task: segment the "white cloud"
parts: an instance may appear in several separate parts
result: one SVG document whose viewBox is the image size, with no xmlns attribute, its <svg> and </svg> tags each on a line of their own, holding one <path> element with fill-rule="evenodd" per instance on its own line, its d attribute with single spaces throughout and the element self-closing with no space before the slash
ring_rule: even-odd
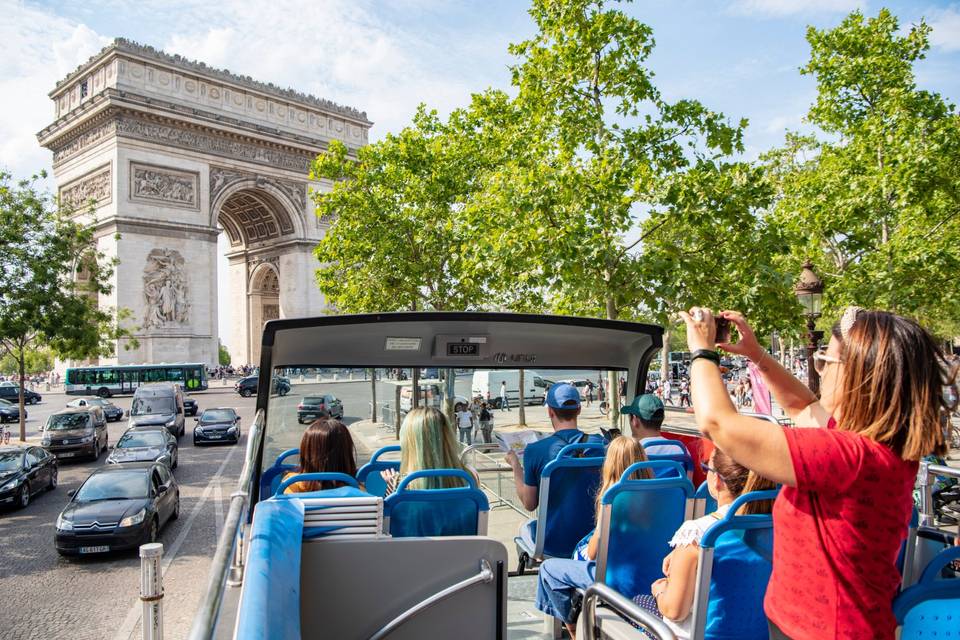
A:
<svg viewBox="0 0 960 640">
<path fill-rule="evenodd" d="M 859 8 L 864 8 L 867 0 L 733 0 L 729 8 L 731 12 L 743 15 L 759 15 L 777 17 L 781 17 L 800 14 L 823 13 L 846 13 Z"/>
<path fill-rule="evenodd" d="M 930 39 L 932 45 L 948 52 L 960 51 L 960 5 L 954 5 L 942 10 L 937 10 L 930 13 L 929 18 L 929 23 L 932 28 Z"/>
<path fill-rule="evenodd" d="M 50 169 L 51 153 L 38 145 L 35 134 L 53 120 L 53 104 L 47 96 L 57 81 L 90 57 L 106 44 L 107 39 L 99 35 L 85 25 L 77 24 L 39 9 L 31 8 L 16 2 L 1 0 L 0 13 L 5 17 L 0 23 L 0 40 L 9 54 L 0 58 L 0 95 L 4 96 L 0 109 L 0 169 L 11 172 L 18 178 L 26 177 L 44 168 Z"/>
</svg>

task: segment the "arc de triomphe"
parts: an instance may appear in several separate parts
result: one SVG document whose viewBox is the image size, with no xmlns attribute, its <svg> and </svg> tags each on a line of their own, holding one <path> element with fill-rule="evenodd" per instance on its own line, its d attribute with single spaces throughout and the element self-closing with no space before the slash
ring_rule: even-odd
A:
<svg viewBox="0 0 960 640">
<path fill-rule="evenodd" d="M 260 331 L 266 319 L 322 314 L 326 304 L 312 277 L 317 263 L 312 251 L 327 226 L 315 217 L 307 189 L 322 190 L 329 185 L 307 181 L 309 162 L 335 138 L 354 150 L 366 143 L 371 122 L 358 110 L 252 80 L 119 38 L 57 84 L 51 94 L 57 119 L 37 135 L 41 144 L 54 152 L 53 167 L 61 201 L 82 207 L 93 198 L 96 202 L 95 223 L 99 249 L 120 260 L 113 278 L 113 291 L 100 306 L 132 309 L 139 348 L 116 350 L 116 357 L 100 363 L 217 362 L 218 313 L 229 314 L 231 355 L 234 363 L 258 363 Z M 217 310 L 217 236 L 222 229 L 228 236 L 230 308 Z"/>
</svg>

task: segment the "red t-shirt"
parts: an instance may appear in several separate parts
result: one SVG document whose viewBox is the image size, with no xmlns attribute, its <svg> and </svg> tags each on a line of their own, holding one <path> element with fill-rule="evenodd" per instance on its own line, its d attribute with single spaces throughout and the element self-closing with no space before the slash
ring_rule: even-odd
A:
<svg viewBox="0 0 960 640">
<path fill-rule="evenodd" d="M 704 438 L 692 436 L 671 433 L 661 432 L 661 436 L 665 438 L 678 441 L 684 444 L 694 463 L 693 476 L 692 482 L 696 489 L 706 478 L 706 473 L 699 464 L 702 462 L 707 462 L 712 451 L 713 447 L 712 442 L 706 441 Z M 709 445 L 709 450 L 705 449 L 705 445 Z"/>
<path fill-rule="evenodd" d="M 908 526 L 912 507 L 912 492 L 919 463 L 903 461 L 887 447 L 854 433 L 829 429 L 798 428 L 785 430 L 797 481 L 796 487 L 784 487 L 774 505 L 774 547 L 773 570 L 763 606 L 768 617 L 792 640 L 851 639 L 893 639 L 896 624 L 891 605 L 900 580 L 896 560 Z"/>
</svg>

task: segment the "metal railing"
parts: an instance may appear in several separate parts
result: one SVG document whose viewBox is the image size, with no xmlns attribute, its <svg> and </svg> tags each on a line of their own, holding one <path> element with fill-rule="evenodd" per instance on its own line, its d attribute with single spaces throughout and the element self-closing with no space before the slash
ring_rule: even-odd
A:
<svg viewBox="0 0 960 640">
<path fill-rule="evenodd" d="M 596 622 L 596 607 L 598 603 L 602 603 L 626 620 L 637 624 L 652 638 L 659 640 L 675 640 L 676 636 L 663 621 L 652 613 L 643 609 L 613 589 L 601 583 L 596 583 L 587 588 L 584 596 L 582 612 L 584 619 L 585 636 L 586 640 L 598 640 L 603 637 L 602 631 Z"/>
<path fill-rule="evenodd" d="M 256 459 L 263 437 L 265 415 L 259 409 L 249 430 L 244 462 L 235 492 L 231 494 L 229 508 L 211 565 L 208 582 L 188 637 L 191 640 L 213 640 L 219 612 L 227 586 L 236 587 L 242 583 L 244 566 L 244 527 L 250 507 L 250 492 L 256 464 Z"/>
<path fill-rule="evenodd" d="M 504 456 L 498 444 L 494 443 L 475 443 L 464 448 L 460 455 L 461 463 L 474 469 L 479 475 L 481 487 L 496 498 L 490 503 L 490 508 L 509 507 L 525 517 L 529 517 L 529 512 L 511 498 L 515 493 L 512 467 L 503 462 Z M 506 490 L 511 493 L 507 495 L 504 489 L 505 474 L 506 476 Z"/>
</svg>

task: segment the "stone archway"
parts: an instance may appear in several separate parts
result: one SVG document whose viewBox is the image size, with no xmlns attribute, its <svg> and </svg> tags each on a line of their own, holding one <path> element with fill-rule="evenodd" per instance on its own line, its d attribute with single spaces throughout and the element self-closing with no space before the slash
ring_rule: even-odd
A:
<svg viewBox="0 0 960 640">
<path fill-rule="evenodd" d="M 216 363 L 220 315 L 229 320 L 226 341 L 236 364 L 258 364 L 261 325 L 267 316 L 292 317 L 321 314 L 326 306 L 314 282 L 315 260 L 311 252 L 327 227 L 313 215 L 307 188 L 324 189 L 330 185 L 308 181 L 309 162 L 335 138 L 354 152 L 366 142 L 370 123 L 363 112 L 322 99 L 270 85 L 119 39 L 58 83 L 51 95 L 57 120 L 38 134 L 39 142 L 54 152 L 54 171 L 62 201 L 85 203 L 94 198 L 97 249 L 119 259 L 111 293 L 97 301 L 101 305 L 132 310 L 139 347 L 128 351 L 120 348 L 102 363 L 175 362 Z M 217 238 L 223 232 L 228 239 L 229 309 L 217 309 Z"/>
</svg>

